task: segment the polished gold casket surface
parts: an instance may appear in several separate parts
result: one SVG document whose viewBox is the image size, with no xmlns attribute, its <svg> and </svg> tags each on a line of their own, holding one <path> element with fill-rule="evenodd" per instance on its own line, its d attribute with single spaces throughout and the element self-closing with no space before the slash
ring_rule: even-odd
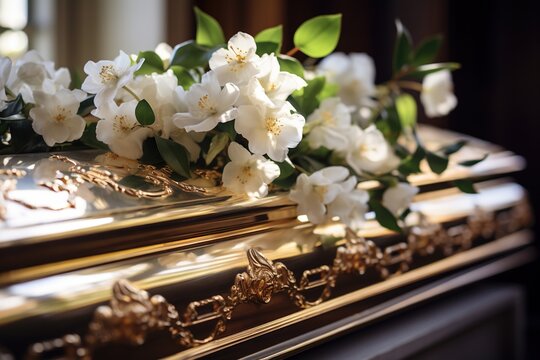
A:
<svg viewBox="0 0 540 360">
<path fill-rule="evenodd" d="M 491 145 L 470 138 L 470 142 L 443 177 L 428 173 L 410 178 L 422 189 L 411 207 L 416 214 L 409 223 L 407 235 L 392 234 L 370 218 L 359 233 L 351 234 L 339 223 L 316 227 L 297 218 L 294 205 L 281 192 L 256 201 L 231 196 L 214 187 L 206 191 L 164 178 L 157 170 L 136 165 L 120 168 L 114 164 L 103 165 L 103 153 L 91 151 L 75 152 L 52 158 L 50 153 L 1 158 L 0 178 L 4 183 L 5 220 L 0 223 L 0 333 L 13 340 L 26 333 L 28 324 L 48 325 L 57 338 L 41 335 L 41 340 L 13 352 L 33 357 L 47 357 L 51 351 L 64 351 L 71 357 L 87 357 L 108 344 L 128 342 L 153 347 L 146 341 L 155 332 L 168 331 L 172 337 L 162 341 L 163 354 L 189 357 L 207 354 L 333 311 L 374 296 L 391 292 L 527 245 L 531 237 L 525 228 L 531 219 L 525 191 L 505 175 L 523 168 L 522 158 Z M 459 135 L 423 126 L 420 132 L 429 148 L 434 149 L 456 140 Z M 452 187 L 451 180 L 472 177 L 480 191 L 478 195 L 463 194 Z M 158 181 L 143 184 L 145 193 L 137 193 L 136 183 L 121 180 L 136 173 L 157 175 Z M 486 161 L 472 168 L 454 165 L 459 160 L 480 157 L 488 151 L 490 155 Z M 36 194 L 61 198 L 65 206 L 52 207 L 53 202 L 26 204 L 36 200 Z M 37 165 L 52 161 L 62 168 L 51 171 L 41 171 Z M 265 303 L 253 313 L 248 304 Z M 206 332 L 198 333 L 196 327 L 210 325 Z M 376 187 L 377 183 L 365 183 L 366 188 Z"/>
</svg>

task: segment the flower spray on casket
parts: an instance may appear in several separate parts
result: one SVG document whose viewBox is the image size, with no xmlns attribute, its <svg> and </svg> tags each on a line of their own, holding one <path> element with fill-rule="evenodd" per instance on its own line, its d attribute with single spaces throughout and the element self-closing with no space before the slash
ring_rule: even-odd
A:
<svg viewBox="0 0 540 360">
<path fill-rule="evenodd" d="M 291 192 L 288 197 L 298 205 L 298 212 L 317 225 L 337 218 L 352 228 L 361 225 L 367 211 L 372 210 L 380 224 L 392 230 L 400 231 L 400 221 L 408 214 L 410 201 L 419 190 L 408 183 L 407 176 L 428 169 L 440 175 L 447 168 L 450 155 L 460 150 L 466 142 L 460 141 L 434 151 L 426 150 L 416 132 L 417 102 L 411 93 L 418 92 L 426 114 L 431 117 L 446 115 L 458 104 L 452 90 L 451 72 L 460 66 L 455 63 L 433 63 L 441 42 L 439 35 L 425 40 L 414 48 L 409 34 L 398 20 L 393 60 L 393 77 L 381 85 L 375 85 L 375 67 L 372 59 L 364 53 L 332 53 L 337 46 L 341 27 L 341 15 L 318 16 L 302 24 L 294 34 L 294 48 L 282 55 L 282 26 L 265 29 L 255 36 L 239 32 L 226 41 L 221 27 L 214 18 L 195 7 L 197 23 L 196 39 L 179 44 L 173 49 L 161 43 L 155 51 L 144 51 L 131 56 L 121 51 L 114 60 L 88 61 L 84 67 L 86 78 L 76 90 L 66 68 L 57 69 L 32 50 L 15 62 L 0 57 L 0 153 L 17 153 L 90 147 L 108 150 L 124 158 L 158 166 L 168 166 L 179 179 L 192 179 L 202 170 L 218 171 L 222 176 L 218 184 L 228 191 L 254 198 L 264 197 L 271 190 Z M 294 56 L 298 51 L 320 62 L 307 70 Z M 475 192 L 471 182 L 463 180 L 455 184 L 464 191 Z M 468 166 L 478 163 L 479 159 L 461 163 Z M 361 186 L 367 180 L 376 187 Z M 419 166 L 425 159 L 426 167 Z"/>
</svg>

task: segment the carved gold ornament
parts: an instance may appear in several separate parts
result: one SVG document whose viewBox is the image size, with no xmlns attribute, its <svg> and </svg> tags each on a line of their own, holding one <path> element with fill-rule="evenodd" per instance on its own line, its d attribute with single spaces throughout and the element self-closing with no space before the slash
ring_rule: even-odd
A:
<svg viewBox="0 0 540 360">
<path fill-rule="evenodd" d="M 487 213 L 478 208 L 473 215 L 469 216 L 466 223 L 445 228 L 438 224 L 431 223 L 421 214 L 419 224 L 410 228 L 406 241 L 381 248 L 372 241 L 359 237 L 351 230 L 347 230 L 344 245 L 337 248 L 335 257 L 331 265 L 325 265 L 304 271 L 299 282 L 292 272 L 282 262 L 273 262 L 253 247 L 247 251 L 248 265 L 246 271 L 236 275 L 234 282 L 227 294 L 213 296 L 207 299 L 191 302 L 182 313 L 160 295 L 151 296 L 144 290 L 137 288 L 124 279 L 113 284 L 111 304 L 96 308 L 85 337 L 74 334 L 67 335 L 61 338 L 34 344 L 28 350 L 28 358 L 35 359 L 46 355 L 51 350 L 63 350 L 67 358 L 91 358 L 94 350 L 109 343 L 119 342 L 139 345 L 144 344 L 147 334 L 159 330 L 168 330 L 174 340 L 188 348 L 211 342 L 225 331 L 227 323 L 232 317 L 235 308 L 244 303 L 270 303 L 275 293 L 286 293 L 296 306 L 303 309 L 318 305 L 330 297 L 341 274 L 350 273 L 364 274 L 368 269 L 375 269 L 383 279 L 408 271 L 414 257 L 430 255 L 439 249 L 446 256 L 468 249 L 475 239 L 503 236 L 529 224 L 530 220 L 530 209 L 525 201 L 510 209 L 497 213 Z M 205 338 L 197 338 L 190 329 L 192 326 L 212 321 L 214 325 Z M 314 300 L 308 300 L 303 292 L 314 288 L 321 288 L 319 297 Z"/>
</svg>

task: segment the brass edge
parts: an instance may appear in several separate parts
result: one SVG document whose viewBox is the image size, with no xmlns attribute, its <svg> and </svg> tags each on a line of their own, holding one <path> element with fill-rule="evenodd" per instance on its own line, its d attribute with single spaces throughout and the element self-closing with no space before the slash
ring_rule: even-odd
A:
<svg viewBox="0 0 540 360">
<path fill-rule="evenodd" d="M 256 337 L 294 324 L 316 316 L 388 291 L 458 268 L 503 252 L 522 247 L 531 244 L 533 237 L 532 232 L 525 230 L 516 233 L 492 242 L 452 256 L 434 263 L 429 264 L 401 275 L 349 293 L 334 299 L 329 300 L 316 307 L 304 309 L 284 317 L 222 338 L 200 347 L 188 349 L 166 359 L 181 359 L 202 357 L 210 354 L 218 350 L 238 344 Z"/>
<path fill-rule="evenodd" d="M 516 253 L 469 271 L 464 274 L 456 276 L 439 283 L 434 286 L 430 285 L 414 291 L 414 294 L 406 295 L 397 302 L 390 301 L 379 305 L 377 310 L 350 322 L 346 324 L 330 330 L 321 335 L 313 337 L 309 339 L 267 356 L 259 357 L 262 360 L 278 358 L 295 353 L 299 350 L 308 346 L 313 345 L 360 326 L 413 305 L 430 299 L 459 288 L 490 277 L 518 267 L 534 260 L 537 256 L 534 250 L 525 249 Z M 175 359 L 174 356 L 167 359 Z"/>
<path fill-rule="evenodd" d="M 95 312 L 82 345 L 77 346 L 77 351 L 89 357 L 95 348 L 112 342 L 123 341 L 138 345 L 143 344 L 148 333 L 157 330 L 168 330 L 181 345 L 191 347 L 207 344 L 218 344 L 216 337 L 225 331 L 227 321 L 231 319 L 233 310 L 239 305 L 245 303 L 269 303 L 275 293 L 285 292 L 296 306 L 307 311 L 314 308 L 315 314 L 334 304 L 349 298 L 350 294 L 319 305 L 329 298 L 340 274 L 356 272 L 363 274 L 368 267 L 376 268 L 382 279 L 390 280 L 359 290 L 369 294 L 369 288 L 377 289 L 377 285 L 391 287 L 414 280 L 417 273 L 427 277 L 430 272 L 454 267 L 500 251 L 508 246 L 516 248 L 515 242 L 528 243 L 529 239 L 514 239 L 515 234 L 478 247 L 464 253 L 441 260 L 408 273 L 413 254 L 421 256 L 431 254 L 439 247 L 446 256 L 471 248 L 474 238 L 496 236 L 505 233 L 511 233 L 528 224 L 530 220 L 524 208 L 518 206 L 496 216 L 479 211 L 469 217 L 468 222 L 444 230 L 440 224 L 429 223 L 423 215 L 419 224 L 410 229 L 407 241 L 392 245 L 382 249 L 372 242 L 361 238 L 351 230 L 347 230 L 346 245 L 338 248 L 332 266 L 323 265 L 317 268 L 304 271 L 299 282 L 288 268 L 280 262 L 274 263 L 254 248 L 247 250 L 248 263 L 247 271 L 237 275 L 227 296 L 217 295 L 210 298 L 190 303 L 181 318 L 177 309 L 158 294 L 151 297 L 145 290 L 138 289 L 125 280 L 117 281 L 113 287 L 113 296 L 109 306 L 100 306 Z M 195 337 L 189 328 L 193 325 L 208 321 L 215 322 L 214 328 L 207 337 L 200 339 Z M 315 287 L 322 288 L 320 298 L 310 302 L 301 292 Z M 248 335 L 241 331 L 242 339 L 254 336 L 258 331 L 250 329 Z M 42 354 L 34 351 L 35 343 L 29 350 L 29 357 L 38 357 Z M 200 308 L 210 304 L 213 310 L 199 315 Z M 313 316 L 299 311 L 290 317 L 302 313 L 302 318 Z M 403 277 L 390 277 L 404 273 Z M 284 326 L 281 318 L 278 326 Z"/>
</svg>

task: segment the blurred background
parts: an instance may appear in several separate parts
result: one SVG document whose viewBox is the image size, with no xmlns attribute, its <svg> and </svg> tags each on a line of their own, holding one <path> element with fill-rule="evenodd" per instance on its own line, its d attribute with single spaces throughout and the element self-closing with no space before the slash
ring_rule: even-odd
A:
<svg viewBox="0 0 540 360">
<path fill-rule="evenodd" d="M 420 121 L 462 132 L 496 143 L 524 156 L 528 162 L 528 169 L 515 177 L 528 189 L 534 207 L 540 210 L 540 109 L 540 0 L 479 0 L 475 1 L 447 0 L 294 0 L 152 0 L 0 0 L 0 54 L 16 57 L 29 49 L 37 49 L 44 58 L 55 61 L 57 65 L 80 70 L 87 60 L 113 59 L 121 49 L 129 53 L 152 49 L 159 43 L 165 41 L 173 46 L 194 37 L 195 28 L 192 7 L 197 6 L 217 18 L 228 37 L 240 30 L 253 34 L 265 28 L 279 24 L 285 25 L 284 50 L 291 48 L 294 31 L 305 20 L 320 14 L 343 13 L 343 29 L 338 51 L 367 53 L 373 57 L 377 68 L 377 82 L 390 78 L 392 49 L 395 34 L 394 19 L 399 18 L 410 31 L 415 42 L 435 33 L 443 34 L 446 40 L 438 60 L 461 62 L 462 69 L 454 73 L 455 91 L 459 100 L 458 108 L 447 117 L 429 120 L 421 114 Z M 530 358 L 540 358 L 540 298 L 538 289 L 539 262 L 505 275 L 501 280 L 523 283 L 528 289 L 528 353 Z"/>
</svg>

